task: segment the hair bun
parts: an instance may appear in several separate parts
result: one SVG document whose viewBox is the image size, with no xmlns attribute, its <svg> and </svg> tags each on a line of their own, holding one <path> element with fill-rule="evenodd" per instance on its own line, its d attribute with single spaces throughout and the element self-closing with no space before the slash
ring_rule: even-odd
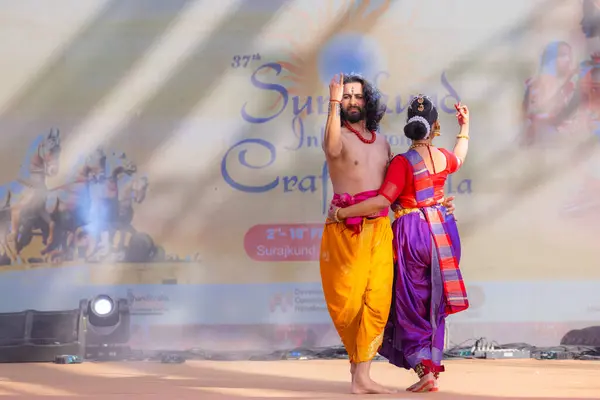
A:
<svg viewBox="0 0 600 400">
<path fill-rule="evenodd" d="M 412 140 L 420 140 L 424 139 L 427 135 L 427 127 L 423 122 L 419 121 L 412 121 L 406 124 L 404 128 L 404 132 L 406 137 Z"/>
</svg>

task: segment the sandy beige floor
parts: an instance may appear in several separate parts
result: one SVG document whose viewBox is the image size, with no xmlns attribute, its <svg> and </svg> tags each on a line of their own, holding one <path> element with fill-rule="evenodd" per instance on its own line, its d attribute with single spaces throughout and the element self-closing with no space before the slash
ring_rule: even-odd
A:
<svg viewBox="0 0 600 400">
<path fill-rule="evenodd" d="M 280 399 L 301 398 L 305 399 L 362 398 L 398 398 L 411 399 L 429 397 L 444 399 L 511 399 L 532 398 L 561 399 L 600 398 L 600 362 L 555 361 L 506 361 L 485 361 L 453 361 L 447 363 L 447 370 L 441 381 L 443 391 L 429 394 L 416 394 L 401 392 L 396 395 L 366 396 L 352 396 L 347 394 L 348 363 L 344 361 L 219 362 L 192 361 L 178 366 L 155 363 L 87 363 L 80 365 L 31 364 L 0 364 L 0 398 L 68 398 L 77 397 L 111 399 L 125 398 L 146 399 L 242 399 L 249 398 Z M 414 375 L 406 371 L 397 369 L 386 363 L 375 363 L 372 374 L 384 384 L 401 389 L 412 383 Z"/>
</svg>

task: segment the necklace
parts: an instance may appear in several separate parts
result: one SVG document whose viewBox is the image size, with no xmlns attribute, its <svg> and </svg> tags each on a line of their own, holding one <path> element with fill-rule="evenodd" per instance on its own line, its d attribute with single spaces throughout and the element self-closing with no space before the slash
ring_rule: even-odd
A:
<svg viewBox="0 0 600 400">
<path fill-rule="evenodd" d="M 409 148 L 409 149 L 413 149 L 419 147 L 430 147 L 430 144 L 422 142 L 418 142 L 420 143 L 413 143 Z"/>
<path fill-rule="evenodd" d="M 361 133 L 353 128 L 347 121 L 344 121 L 344 126 L 349 130 L 355 134 L 363 143 L 367 144 L 371 144 L 375 142 L 376 138 L 376 132 L 374 131 L 370 131 L 372 135 L 372 139 L 367 139 L 363 137 Z"/>
</svg>

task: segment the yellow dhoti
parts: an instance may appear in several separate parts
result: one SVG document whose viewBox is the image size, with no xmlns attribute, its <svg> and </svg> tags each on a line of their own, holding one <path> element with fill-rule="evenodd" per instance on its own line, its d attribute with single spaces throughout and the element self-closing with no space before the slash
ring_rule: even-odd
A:
<svg viewBox="0 0 600 400">
<path fill-rule="evenodd" d="M 368 362 L 375 356 L 382 343 L 384 329 L 386 325 L 391 304 L 393 277 L 393 250 L 392 243 L 393 235 L 389 219 L 385 216 L 373 219 L 366 219 L 361 232 L 357 234 L 342 223 L 325 223 L 321 246 L 320 267 L 324 295 L 330 315 L 352 363 Z"/>
</svg>

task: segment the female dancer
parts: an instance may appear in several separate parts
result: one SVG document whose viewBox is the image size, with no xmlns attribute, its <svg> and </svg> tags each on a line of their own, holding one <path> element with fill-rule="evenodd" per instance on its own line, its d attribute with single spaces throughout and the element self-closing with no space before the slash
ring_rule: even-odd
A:
<svg viewBox="0 0 600 400">
<path fill-rule="evenodd" d="M 339 221 L 352 217 L 370 215 L 388 207 L 393 203 L 399 206 L 395 214 L 396 218 L 392 226 L 394 234 L 393 244 L 396 262 L 392 306 L 380 353 L 396 366 L 415 370 L 420 380 L 406 390 L 415 392 L 437 391 L 437 375 L 445 369 L 441 365 L 443 353 L 445 321 L 446 316 L 469 308 L 466 292 L 458 265 L 460 258 L 460 243 L 455 220 L 441 204 L 444 194 L 444 186 L 448 175 L 457 171 L 464 161 L 468 151 L 469 114 L 467 106 L 455 104 L 460 129 L 453 152 L 434 147 L 431 142 L 439 128 L 437 109 L 428 97 L 420 95 L 411 102 L 408 111 L 408 120 L 404 129 L 405 135 L 413 141 L 408 152 L 395 157 L 391 162 L 378 196 L 345 208 L 332 208 L 329 216 Z"/>
</svg>

